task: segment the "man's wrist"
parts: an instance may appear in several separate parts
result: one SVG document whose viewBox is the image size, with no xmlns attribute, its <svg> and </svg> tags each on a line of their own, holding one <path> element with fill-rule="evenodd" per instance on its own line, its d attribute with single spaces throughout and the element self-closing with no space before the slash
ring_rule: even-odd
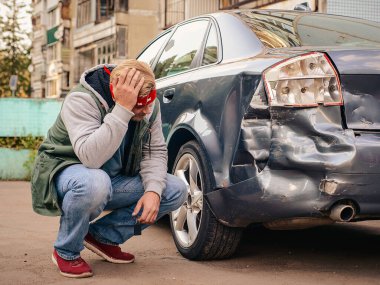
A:
<svg viewBox="0 0 380 285">
<path fill-rule="evenodd" d="M 160 200 L 161 198 L 161 197 L 160 193 L 156 192 L 158 191 L 150 190 L 146 190 L 144 194 L 151 193 L 157 194 L 156 195 Z"/>
<path fill-rule="evenodd" d="M 154 192 L 158 194 L 161 199 L 162 192 L 165 189 L 161 188 L 161 184 L 157 181 L 153 180 L 150 180 L 145 183 L 144 182 L 144 186 L 145 192 Z"/>
<path fill-rule="evenodd" d="M 121 105 L 117 103 L 116 102 L 115 106 L 112 111 L 112 114 L 116 115 L 121 121 L 125 122 L 129 122 L 130 120 L 134 115 L 135 114 Z"/>
</svg>

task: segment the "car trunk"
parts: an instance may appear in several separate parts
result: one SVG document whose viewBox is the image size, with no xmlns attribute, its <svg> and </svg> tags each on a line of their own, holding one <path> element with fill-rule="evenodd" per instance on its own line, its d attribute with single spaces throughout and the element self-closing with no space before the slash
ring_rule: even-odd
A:
<svg viewBox="0 0 380 285">
<path fill-rule="evenodd" d="M 335 65 L 340 75 L 341 84 L 344 102 L 344 114 L 347 127 L 351 129 L 358 130 L 380 131 L 380 50 L 347 50 L 339 51 L 335 50 L 326 52 Z"/>
</svg>

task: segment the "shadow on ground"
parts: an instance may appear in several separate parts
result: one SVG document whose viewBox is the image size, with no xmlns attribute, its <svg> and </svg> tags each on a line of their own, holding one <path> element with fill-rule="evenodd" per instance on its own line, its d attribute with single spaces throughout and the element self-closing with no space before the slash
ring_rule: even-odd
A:
<svg viewBox="0 0 380 285">
<path fill-rule="evenodd" d="M 278 231 L 269 230 L 261 226 L 252 226 L 245 229 L 239 246 L 234 256 L 230 259 L 210 262 L 204 262 L 213 268 L 218 267 L 232 270 L 248 270 L 254 268 L 258 270 L 278 272 L 291 271 L 329 272 L 333 274 L 340 274 L 368 277 L 380 276 L 380 263 L 379 259 L 380 253 L 380 222 L 366 222 L 332 225 L 300 230 Z M 163 227 L 170 233 L 169 218 L 164 218 L 159 222 L 159 226 Z"/>
</svg>

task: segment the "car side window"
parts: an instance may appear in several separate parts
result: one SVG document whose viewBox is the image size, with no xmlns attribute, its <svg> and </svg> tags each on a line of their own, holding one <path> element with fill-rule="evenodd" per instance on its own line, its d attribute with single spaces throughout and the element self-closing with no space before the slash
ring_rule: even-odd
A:
<svg viewBox="0 0 380 285">
<path fill-rule="evenodd" d="M 212 64 L 217 62 L 218 60 L 218 40 L 216 28 L 214 24 L 213 24 L 210 29 L 203 56 L 202 62 L 202 66 Z"/>
<path fill-rule="evenodd" d="M 170 34 L 171 33 L 167 33 L 163 35 L 151 44 L 137 59 L 146 63 L 150 65 L 151 66 L 152 65 L 154 60 L 160 49 L 169 36 Z"/>
<path fill-rule="evenodd" d="M 189 70 L 193 60 L 202 43 L 209 21 L 207 20 L 201 20 L 192 22 L 179 26 L 171 38 L 166 45 L 162 54 L 156 66 L 154 71 L 156 79 L 175 74 L 184 71 Z"/>
</svg>

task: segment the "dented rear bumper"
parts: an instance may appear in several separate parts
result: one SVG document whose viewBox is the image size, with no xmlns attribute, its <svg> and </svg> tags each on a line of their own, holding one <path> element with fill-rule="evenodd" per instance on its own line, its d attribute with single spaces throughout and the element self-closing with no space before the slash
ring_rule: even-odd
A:
<svg viewBox="0 0 380 285">
<path fill-rule="evenodd" d="M 239 154 L 234 157 L 244 157 L 243 161 L 235 159 L 231 169 L 231 184 L 226 187 L 221 187 L 206 195 L 206 199 L 211 209 L 220 222 L 230 226 L 242 227 L 252 223 L 259 223 L 298 217 L 328 217 L 332 206 L 338 203 L 348 202 L 354 205 L 356 209 L 355 219 L 372 219 L 380 218 L 380 132 L 356 132 L 350 129 L 343 129 L 341 118 L 340 107 L 299 109 L 288 109 L 270 110 L 271 120 L 258 118 L 242 125 Z"/>
<path fill-rule="evenodd" d="M 264 171 L 257 177 L 252 178 L 227 188 L 218 189 L 206 195 L 206 199 L 218 220 L 226 225 L 238 227 L 243 227 L 253 223 L 259 223 L 268 222 L 280 219 L 289 219 L 297 217 L 328 217 L 332 206 L 337 203 L 350 201 L 355 204 L 357 212 L 355 219 L 370 219 L 380 218 L 380 174 L 349 174 L 333 173 L 327 176 L 317 173 L 306 174 L 298 171 L 287 171 Z M 332 192 L 331 184 L 335 185 Z"/>
</svg>

